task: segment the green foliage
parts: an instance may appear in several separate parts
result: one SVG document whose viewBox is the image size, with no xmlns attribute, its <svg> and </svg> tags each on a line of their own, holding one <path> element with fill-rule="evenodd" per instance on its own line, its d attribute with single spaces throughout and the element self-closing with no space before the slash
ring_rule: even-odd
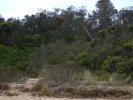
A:
<svg viewBox="0 0 133 100">
<path fill-rule="evenodd" d="M 0 23 L 0 33 L 6 32 L 5 33 L 9 31 L 10 27 L 10 24 L 6 22 L 2 22 L 4 23 Z M 8 34 L 9 34 L 9 33 L 8 32 Z"/>
<path fill-rule="evenodd" d="M 123 45 L 115 50 L 114 54 L 124 56 L 122 57 L 127 57 L 132 58 L 133 56 L 133 39 L 129 40 L 129 41 L 124 43 Z"/>
<path fill-rule="evenodd" d="M 117 13 L 117 11 L 114 7 L 114 6 L 110 0 L 98 0 L 98 2 L 96 4 L 97 9 L 96 12 L 96 16 L 97 16 L 96 20 L 98 20 L 99 24 L 98 26 L 103 29 L 104 28 L 108 27 L 109 26 L 113 23 L 113 20 L 111 19 L 114 19 Z"/>
<path fill-rule="evenodd" d="M 82 52 L 80 53 L 74 58 L 75 62 L 81 65 L 81 66 L 85 66 L 87 68 L 92 71 L 94 71 L 96 67 L 95 68 L 94 60 L 89 54 L 85 52 Z"/>
<path fill-rule="evenodd" d="M 119 20 L 124 24 L 128 25 L 129 24 L 133 24 L 133 17 L 132 19 L 133 14 L 133 10 L 129 8 L 124 8 L 120 10 L 119 13 Z"/>
<path fill-rule="evenodd" d="M 55 17 L 55 23 L 59 26 L 63 23 L 65 19 L 64 18 L 63 16 L 59 16 Z"/>
<path fill-rule="evenodd" d="M 59 57 L 54 55 L 50 55 L 47 59 L 47 61 L 51 64 L 59 64 L 63 63 L 63 59 Z"/>
<path fill-rule="evenodd" d="M 104 39 L 109 35 L 109 32 L 106 30 L 101 30 L 97 33 L 99 37 L 99 38 Z"/>
<path fill-rule="evenodd" d="M 110 73 L 117 73 L 124 74 L 128 76 L 132 74 L 133 72 L 133 61 L 132 57 L 131 59 L 119 57 L 118 56 L 114 56 L 112 57 L 108 57 L 108 59 L 103 62 L 102 69 Z"/>
<path fill-rule="evenodd" d="M 4 69 L 13 68 L 13 69 L 16 68 L 14 69 L 24 70 L 26 69 L 26 65 L 28 64 L 29 57 L 28 57 L 34 50 L 34 48 L 30 48 L 26 47 L 25 48 L 13 47 L 9 47 L 2 45 L 0 45 L 0 69 L 3 68 L 1 69 L 6 68 Z"/>
<path fill-rule="evenodd" d="M 129 32 L 133 32 L 133 25 L 128 25 L 127 29 Z"/>
<path fill-rule="evenodd" d="M 88 53 L 85 52 L 81 52 L 83 53 L 79 53 L 75 58 L 75 61 L 80 64 L 84 66 L 88 66 L 90 61 Z"/>
<path fill-rule="evenodd" d="M 96 80 L 99 81 L 109 81 L 110 75 L 107 71 L 96 71 L 95 74 Z"/>
<path fill-rule="evenodd" d="M 131 40 L 126 43 L 125 43 L 123 47 L 128 47 L 133 48 L 133 39 Z"/>
<path fill-rule="evenodd" d="M 117 69 L 116 70 L 116 65 L 121 59 L 121 57 L 113 56 L 114 57 L 109 57 L 103 62 L 102 66 L 103 70 L 108 71 L 106 72 L 112 73 L 116 71 Z"/>
<path fill-rule="evenodd" d="M 32 36 L 30 35 L 25 35 L 21 37 L 21 43 L 17 45 L 22 46 L 26 46 L 35 47 L 39 46 L 43 43 L 46 41 L 44 40 L 46 40 L 44 35 L 38 34 L 33 34 Z"/>
<path fill-rule="evenodd" d="M 8 20 L 0 19 L 0 69 L 4 71 L 5 70 L 19 70 L 25 73 L 30 74 L 30 76 L 36 77 L 42 69 L 44 65 L 62 66 L 66 66 L 68 65 L 72 66 L 81 67 L 85 69 L 88 69 L 96 75 L 98 80 L 108 80 L 111 73 L 115 73 L 115 77 L 122 75 L 122 78 L 128 76 L 132 76 L 133 74 L 133 31 L 133 24 L 132 26 L 133 18 L 132 19 L 133 12 L 131 9 L 124 9 L 118 12 L 114 7 L 110 0 L 98 0 L 96 5 L 97 9 L 91 13 L 87 19 L 86 15 L 88 14 L 86 8 L 84 7 L 77 9 L 75 7 L 71 6 L 66 9 L 57 9 L 52 12 L 45 10 L 39 12 L 31 15 L 27 15 L 21 20 L 13 18 L 9 18 Z M 94 40 L 95 41 L 90 41 L 84 27 L 85 27 Z"/>
<path fill-rule="evenodd" d="M 126 79 L 127 78 L 127 74 L 123 73 L 115 72 L 116 73 L 112 73 L 110 77 L 110 81 L 121 81 Z"/>
<path fill-rule="evenodd" d="M 118 62 L 116 66 L 117 72 L 121 73 L 125 73 L 127 75 L 131 75 L 133 72 L 133 58 L 129 59 L 127 59 L 124 61 Z"/>
</svg>

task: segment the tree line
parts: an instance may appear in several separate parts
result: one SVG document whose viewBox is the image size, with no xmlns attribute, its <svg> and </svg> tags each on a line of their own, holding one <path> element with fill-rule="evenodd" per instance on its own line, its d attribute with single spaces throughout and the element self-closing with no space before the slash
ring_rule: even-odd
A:
<svg viewBox="0 0 133 100">
<path fill-rule="evenodd" d="M 0 68 L 12 68 L 17 69 L 23 71 L 27 71 L 29 74 L 29 71 L 37 73 L 38 69 L 45 64 L 72 64 L 79 65 L 88 69 L 95 73 L 99 74 L 108 73 L 118 73 L 124 77 L 133 75 L 133 11 L 132 7 L 123 8 L 119 11 L 116 9 L 110 0 L 99 0 L 96 4 L 96 9 L 90 13 L 88 13 L 86 8 L 83 6 L 78 9 L 73 6 L 69 6 L 68 8 L 64 9 L 57 8 L 52 11 L 43 10 L 31 15 L 25 15 L 23 19 L 10 18 L 6 20 L 1 17 L 0 20 L 0 57 L 1 61 Z M 35 62 L 30 60 L 36 60 Z M 36 66 L 30 66 L 34 64 Z M 33 63 L 29 64 L 30 61 Z"/>
</svg>

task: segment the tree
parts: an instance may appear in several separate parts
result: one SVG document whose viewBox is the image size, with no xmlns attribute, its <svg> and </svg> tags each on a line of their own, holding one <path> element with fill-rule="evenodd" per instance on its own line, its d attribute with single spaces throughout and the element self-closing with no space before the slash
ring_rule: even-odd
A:
<svg viewBox="0 0 133 100">
<path fill-rule="evenodd" d="M 115 19 L 117 15 L 117 11 L 114 7 L 114 6 L 110 0 L 99 0 L 96 5 L 96 9 L 97 7 L 96 11 L 97 19 L 98 23 L 96 24 L 98 24 L 100 28 L 105 28 L 111 25 L 112 25 L 112 23 Z"/>
<path fill-rule="evenodd" d="M 73 6 L 68 7 L 65 11 L 64 8 L 61 13 L 61 16 L 65 17 L 64 18 L 64 22 L 60 28 L 61 33 L 60 36 L 64 37 L 65 40 L 69 41 L 73 40 L 75 36 L 82 37 L 87 37 L 86 31 L 84 30 L 84 26 L 88 27 L 87 26 L 87 22 L 85 17 L 87 13 L 86 14 L 87 10 L 83 5 L 80 9 L 78 9 Z"/>
<path fill-rule="evenodd" d="M 125 25 L 129 24 L 133 24 L 133 9 L 129 8 L 126 8 L 119 11 L 119 19 L 122 24 L 127 24 Z"/>
<path fill-rule="evenodd" d="M 0 13 L 0 23 L 5 22 L 5 20 Z"/>
</svg>

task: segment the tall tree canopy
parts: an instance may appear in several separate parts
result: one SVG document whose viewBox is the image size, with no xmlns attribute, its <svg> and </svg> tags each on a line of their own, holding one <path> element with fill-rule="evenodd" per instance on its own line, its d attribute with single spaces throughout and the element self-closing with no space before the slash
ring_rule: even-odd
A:
<svg viewBox="0 0 133 100">
<path fill-rule="evenodd" d="M 96 9 L 97 8 L 95 12 L 94 10 L 92 16 L 89 17 L 92 18 L 93 18 L 93 24 L 96 24 L 95 27 L 104 28 L 108 27 L 109 26 L 110 26 L 117 16 L 117 11 L 114 7 L 114 6 L 110 0 L 99 0 L 96 5 Z"/>
<path fill-rule="evenodd" d="M 104 28 L 110 26 L 112 23 L 114 19 L 115 21 L 115 19 L 117 12 L 117 11 L 114 7 L 114 6 L 110 0 L 99 0 L 96 5 L 97 8 L 96 12 L 97 10 L 97 15 L 99 24 L 101 28 Z"/>
<path fill-rule="evenodd" d="M 133 8 L 129 7 L 130 8 L 123 9 L 119 11 L 119 18 L 121 23 L 126 24 L 133 24 Z"/>
</svg>

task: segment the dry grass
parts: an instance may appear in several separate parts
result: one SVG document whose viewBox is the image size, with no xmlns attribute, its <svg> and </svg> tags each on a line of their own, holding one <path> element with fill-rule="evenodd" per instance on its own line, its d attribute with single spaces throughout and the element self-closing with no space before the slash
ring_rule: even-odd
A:
<svg viewBox="0 0 133 100">
<path fill-rule="evenodd" d="M 25 76 L 22 74 L 23 73 L 17 70 L 9 69 L 0 69 L 0 83 L 6 83 L 13 82 L 20 81 L 21 78 Z"/>
<path fill-rule="evenodd" d="M 41 74 L 40 72 L 40 77 L 41 77 L 45 80 L 49 82 L 54 81 L 52 82 L 58 83 L 71 82 L 76 80 L 80 80 L 82 75 L 81 76 L 83 69 L 77 65 L 50 65 L 46 66 L 48 65 L 44 66 L 44 70 L 43 68 Z"/>
<path fill-rule="evenodd" d="M 133 97 L 132 91 L 133 93 L 133 88 L 131 85 L 131 89 L 130 91 L 129 87 L 125 86 L 117 86 L 105 84 L 104 85 L 100 84 L 102 85 L 95 84 L 93 85 L 87 82 L 78 82 L 66 83 L 58 84 L 60 83 L 48 82 L 44 81 L 46 80 L 41 79 L 37 84 L 32 87 L 31 91 L 33 96 L 43 96 L 58 97 L 65 98 L 63 97 L 78 98 L 96 98 L 94 97 L 101 98 L 129 98 Z"/>
<path fill-rule="evenodd" d="M 115 84 L 109 84 L 109 82 L 108 81 L 103 84 L 101 84 L 98 80 L 97 82 L 96 76 L 93 76 L 89 71 L 81 69 L 82 68 L 77 66 L 63 65 L 56 65 L 52 66 L 45 66 L 40 75 L 42 78 L 32 87 L 31 91 L 33 96 L 43 96 L 58 97 L 62 97 L 81 98 L 96 98 L 94 97 L 101 98 L 129 98 L 133 96 L 130 90 L 129 92 L 128 89 L 126 87 L 122 86 L 120 87 Z M 124 87 L 124 89 L 120 89 L 123 88 Z M 132 91 L 133 93 L 133 88 Z"/>
<path fill-rule="evenodd" d="M 130 88 L 131 88 L 130 90 L 128 86 L 120 86 L 109 84 L 98 84 L 95 79 L 95 75 L 94 77 L 89 71 L 85 70 L 84 70 L 80 67 L 76 65 L 55 65 L 53 66 L 44 66 L 44 68 L 40 74 L 40 76 L 43 78 L 31 79 L 27 79 L 29 80 L 25 82 L 20 84 L 21 85 L 17 84 L 13 87 L 12 87 L 8 84 L 0 84 L 0 95 L 3 94 L 7 96 L 16 96 L 20 94 L 18 93 L 31 93 L 32 96 L 43 96 L 58 97 L 65 98 L 63 97 L 76 98 L 118 98 L 128 98 L 128 99 L 133 97 L 133 88 L 131 85 Z M 7 75 L 5 74 L 4 73 L 0 75 Z M 94 83 L 96 84 L 91 84 Z M 13 75 L 15 75 L 14 73 Z"/>
<path fill-rule="evenodd" d="M 65 98 L 63 97 L 70 98 L 103 98 L 108 99 L 106 98 L 115 99 L 128 99 L 133 98 L 133 87 L 131 86 L 117 86 L 105 84 L 93 84 L 83 81 L 68 82 L 62 83 L 48 82 L 46 80 L 37 78 L 39 79 L 28 79 L 25 83 L 21 84 L 15 84 L 15 83 L 3 85 L 0 86 L 0 95 L 13 96 L 17 96 L 23 94 L 29 94 L 29 93 L 33 96 L 45 97 L 44 96 L 52 97 Z M 26 90 L 27 89 L 29 90 Z"/>
<path fill-rule="evenodd" d="M 73 85 L 69 83 L 69 85 L 65 83 L 61 85 L 54 84 L 56 85 L 51 84 L 53 85 L 49 86 L 51 85 L 47 86 L 43 85 L 44 86 L 38 86 L 42 88 L 39 88 L 39 92 L 36 84 L 36 89 L 35 88 L 35 86 L 32 92 L 34 93 L 34 95 L 43 96 L 58 97 L 64 97 L 79 98 L 96 98 L 94 97 L 101 98 L 115 98 L 128 97 L 126 96 L 131 97 L 132 95 L 129 91 L 128 92 L 126 88 L 125 90 L 120 89 L 124 87 L 115 87 L 114 89 L 112 85 L 112 87 L 108 86 L 100 85 L 95 85 L 81 86 L 81 84 L 78 84 L 78 86 L 75 82 L 76 85 L 75 86 L 73 82 Z M 37 89 L 36 95 L 35 93 L 35 89 L 36 91 Z"/>
</svg>

